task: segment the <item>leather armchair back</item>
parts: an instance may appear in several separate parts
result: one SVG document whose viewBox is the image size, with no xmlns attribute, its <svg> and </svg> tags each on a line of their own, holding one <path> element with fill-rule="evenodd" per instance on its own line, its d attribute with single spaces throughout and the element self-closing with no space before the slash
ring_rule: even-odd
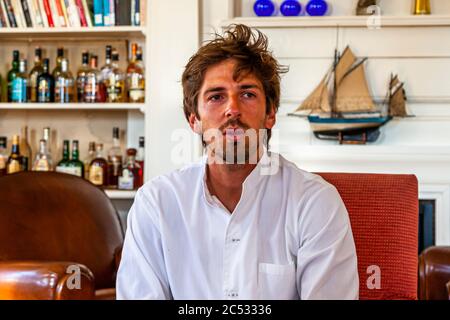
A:
<svg viewBox="0 0 450 320">
<path fill-rule="evenodd" d="M 26 172 L 0 177 L 0 261 L 72 261 L 86 266 L 93 274 L 95 278 L 95 289 L 115 288 L 116 266 L 115 255 L 122 245 L 124 237 L 119 217 L 110 200 L 103 191 L 83 179 L 69 175 L 50 172 Z"/>
</svg>

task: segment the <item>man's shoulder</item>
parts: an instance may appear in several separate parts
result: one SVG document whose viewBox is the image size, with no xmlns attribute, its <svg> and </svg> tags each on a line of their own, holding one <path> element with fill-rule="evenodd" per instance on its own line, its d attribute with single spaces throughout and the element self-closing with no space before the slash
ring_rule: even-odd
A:
<svg viewBox="0 0 450 320">
<path fill-rule="evenodd" d="M 155 177 L 151 179 L 141 187 L 141 191 L 153 191 L 166 192 L 172 190 L 184 189 L 184 188 L 188 187 L 192 188 L 197 182 L 201 181 L 203 175 L 204 169 L 204 164 L 200 162 L 196 162 L 198 163 L 193 163 L 172 171 Z"/>
<path fill-rule="evenodd" d="M 302 191 L 303 194 L 305 191 L 312 192 L 316 192 L 325 189 L 334 189 L 334 186 L 321 177 L 319 174 L 313 173 L 300 168 L 294 163 L 279 155 L 280 161 L 281 172 L 283 179 L 287 180 L 291 188 L 295 190 Z"/>
</svg>

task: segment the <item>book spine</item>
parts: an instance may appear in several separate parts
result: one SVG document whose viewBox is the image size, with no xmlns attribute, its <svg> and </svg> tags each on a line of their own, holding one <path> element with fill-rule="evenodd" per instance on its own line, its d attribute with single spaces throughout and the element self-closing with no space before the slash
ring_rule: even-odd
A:
<svg viewBox="0 0 450 320">
<path fill-rule="evenodd" d="M 75 3 L 75 0 L 69 0 L 69 4 L 68 9 L 69 20 L 71 21 L 71 25 L 74 27 L 80 27 L 81 25 L 81 21 L 78 13 L 78 9 Z"/>
<path fill-rule="evenodd" d="M 6 8 L 5 3 L 4 1 L 0 0 L 0 5 L 3 11 L 5 19 L 5 24 L 6 22 L 5 26 L 7 27 L 11 27 L 9 20 L 8 15 Z"/>
<path fill-rule="evenodd" d="M 44 27 L 43 19 L 42 18 L 39 8 L 38 0 L 31 0 L 30 2 L 32 11 L 35 20 L 36 26 L 40 27 Z"/>
<path fill-rule="evenodd" d="M 53 21 L 52 14 L 51 15 L 51 10 L 49 2 L 49 0 L 43 0 L 43 3 L 46 16 L 47 16 L 48 22 L 49 27 L 54 27 L 55 25 Z"/>
<path fill-rule="evenodd" d="M 21 0 L 13 0 L 11 1 L 17 25 L 19 28 L 23 28 L 26 27 L 25 18 L 24 20 L 23 14 L 20 3 L 18 2 Z"/>
<path fill-rule="evenodd" d="M 68 0 L 60 0 L 61 6 L 62 7 L 64 16 L 68 26 L 73 26 L 70 20 L 69 14 L 68 11 L 70 4 Z"/>
<path fill-rule="evenodd" d="M 40 13 L 43 21 L 44 27 L 49 27 L 47 15 L 46 16 L 44 5 L 44 0 L 38 0 L 38 4 Z"/>
<path fill-rule="evenodd" d="M 86 18 L 84 11 L 83 5 L 81 0 L 76 0 L 76 4 L 78 11 L 78 13 L 80 17 L 81 26 L 86 27 L 87 27 L 87 23 Z"/>
<path fill-rule="evenodd" d="M 103 0 L 103 14 L 104 26 L 110 26 L 110 13 L 109 4 L 109 0 Z"/>
<path fill-rule="evenodd" d="M 134 26 L 135 11 L 136 7 L 135 9 L 135 4 L 136 0 L 131 0 L 131 10 L 130 25 Z"/>
<path fill-rule="evenodd" d="M 33 27 L 39 27 L 39 26 L 36 19 L 36 14 L 35 12 L 33 0 L 25 0 L 27 1 L 28 9 L 29 7 L 30 16 L 32 23 Z"/>
<path fill-rule="evenodd" d="M 15 18 L 14 11 L 12 5 L 11 0 L 4 0 L 4 3 L 5 7 L 9 22 L 11 27 L 16 28 L 18 27 L 17 22 Z"/>
<path fill-rule="evenodd" d="M 103 0 L 93 0 L 94 21 L 94 25 L 97 26 L 104 26 L 103 13 Z"/>
<path fill-rule="evenodd" d="M 110 24 L 111 26 L 115 26 L 116 24 L 115 5 L 115 1 L 113 0 L 109 0 L 109 8 Z"/>
<path fill-rule="evenodd" d="M 61 2 L 60 0 L 54 0 L 58 15 L 61 27 L 67 27 L 67 21 L 64 14 Z"/>
<path fill-rule="evenodd" d="M 0 4 L 0 19 L 1 27 L 7 27 L 7 17 L 6 13 L 4 9 L 4 6 Z"/>
<path fill-rule="evenodd" d="M 82 0 L 82 3 L 86 19 L 88 27 L 92 27 L 93 26 L 92 19 L 90 12 L 89 7 L 87 3 L 87 0 Z"/>
<path fill-rule="evenodd" d="M 48 0 L 50 8 L 50 10 L 53 22 L 56 28 L 57 27 L 61 27 L 60 21 L 55 2 L 55 0 Z"/>
<path fill-rule="evenodd" d="M 141 22 L 140 21 L 140 0 L 134 0 L 135 2 L 134 19 L 134 25 L 136 26 L 140 26 Z"/>
<path fill-rule="evenodd" d="M 30 8 L 29 8 L 27 0 L 21 0 L 21 4 L 25 19 L 27 27 L 33 27 L 33 25 L 30 13 Z"/>
</svg>

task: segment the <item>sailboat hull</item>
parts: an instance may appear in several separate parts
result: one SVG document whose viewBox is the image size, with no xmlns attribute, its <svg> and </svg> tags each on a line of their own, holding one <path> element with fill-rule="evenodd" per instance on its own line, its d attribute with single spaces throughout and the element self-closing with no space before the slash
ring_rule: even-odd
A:
<svg viewBox="0 0 450 320">
<path fill-rule="evenodd" d="M 318 116 L 311 115 L 307 118 L 314 133 L 336 133 L 348 131 L 352 131 L 360 129 L 377 128 L 385 124 L 393 118 L 391 117 L 379 117 L 357 118 L 325 118 Z"/>
</svg>

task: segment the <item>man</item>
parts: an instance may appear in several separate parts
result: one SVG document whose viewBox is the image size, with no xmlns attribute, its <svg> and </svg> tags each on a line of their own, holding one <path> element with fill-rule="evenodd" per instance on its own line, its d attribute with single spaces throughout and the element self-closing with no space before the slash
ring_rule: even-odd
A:
<svg viewBox="0 0 450 320">
<path fill-rule="evenodd" d="M 336 189 L 318 176 L 301 170 L 281 156 L 269 152 L 267 148 L 280 100 L 280 75 L 284 70 L 267 50 L 267 40 L 264 35 L 243 25 L 236 25 L 228 32 L 203 46 L 189 61 L 182 77 L 185 116 L 192 130 L 201 135 L 207 154 L 202 162 L 154 179 L 139 190 L 128 218 L 128 226 L 117 281 L 117 298 L 125 299 L 357 299 L 359 287 L 356 253 L 348 213 Z"/>
</svg>

